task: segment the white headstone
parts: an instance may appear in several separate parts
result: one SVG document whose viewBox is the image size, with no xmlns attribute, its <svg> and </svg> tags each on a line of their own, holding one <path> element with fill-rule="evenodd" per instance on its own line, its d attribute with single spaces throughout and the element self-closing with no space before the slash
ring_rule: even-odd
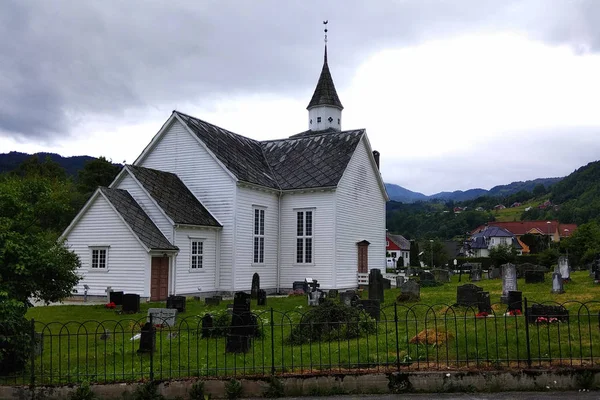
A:
<svg viewBox="0 0 600 400">
<path fill-rule="evenodd" d="M 508 301 L 508 291 L 518 291 L 517 282 L 517 278 L 516 265 L 508 263 L 502 265 L 502 292 L 501 301 Z"/>
<path fill-rule="evenodd" d="M 155 325 L 166 325 L 170 327 L 174 326 L 176 322 L 177 309 L 157 308 L 148 308 L 148 316 L 147 321 L 150 322 L 150 315 L 152 315 L 152 323 Z"/>
<path fill-rule="evenodd" d="M 552 278 L 552 293 L 558 294 L 560 293 L 564 293 L 563 283 L 563 279 L 560 273 L 553 273 Z"/>
<path fill-rule="evenodd" d="M 565 256 L 560 256 L 558 260 L 558 267 L 559 271 L 558 272 L 562 275 L 562 279 L 566 280 L 570 279 L 570 268 L 568 260 L 569 259 Z"/>
</svg>

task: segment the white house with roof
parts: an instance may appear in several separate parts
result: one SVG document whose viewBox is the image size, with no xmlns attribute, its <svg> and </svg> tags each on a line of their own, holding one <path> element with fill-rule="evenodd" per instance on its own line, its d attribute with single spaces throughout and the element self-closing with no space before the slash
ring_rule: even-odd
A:
<svg viewBox="0 0 600 400">
<path fill-rule="evenodd" d="M 99 188 L 61 236 L 82 261 L 78 291 L 88 284 L 90 295 L 104 295 L 107 286 L 154 300 L 164 300 L 169 294 L 186 295 L 202 295 L 250 290 L 253 273 L 259 273 L 261 287 L 273 291 L 290 289 L 293 282 L 310 277 L 318 280 L 323 288 L 352 288 L 357 286 L 357 273 L 374 268 L 384 269 L 386 260 L 385 204 L 388 199 L 379 169 L 379 153 L 372 151 L 365 129 L 341 131 L 342 106 L 329 71 L 326 46 L 324 62 L 317 86 L 308 106 L 308 130 L 281 140 L 258 141 L 229 131 L 175 110 L 134 163 L 124 167 L 109 188 Z"/>
<path fill-rule="evenodd" d="M 494 226 L 488 226 L 482 230 L 474 234 L 473 235 L 468 243 L 469 249 L 469 255 L 475 257 L 489 257 L 490 251 L 492 248 L 500 246 L 512 246 L 516 251 L 518 255 L 522 255 L 522 247 L 514 234 L 503 228 Z"/>
</svg>

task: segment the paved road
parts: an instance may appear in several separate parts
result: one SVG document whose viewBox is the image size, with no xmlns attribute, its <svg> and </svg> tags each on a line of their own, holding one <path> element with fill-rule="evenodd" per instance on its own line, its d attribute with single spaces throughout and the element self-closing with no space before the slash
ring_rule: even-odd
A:
<svg viewBox="0 0 600 400">
<path fill-rule="evenodd" d="M 423 400 L 427 399 L 444 400 L 510 400 L 514 399 L 525 400 L 556 400 L 560 399 L 593 400 L 600 399 L 600 391 L 581 392 L 573 391 L 565 392 L 514 392 L 492 393 L 443 393 L 387 395 L 367 395 L 319 397 L 310 397 L 286 398 L 286 400 L 385 400 Z"/>
</svg>

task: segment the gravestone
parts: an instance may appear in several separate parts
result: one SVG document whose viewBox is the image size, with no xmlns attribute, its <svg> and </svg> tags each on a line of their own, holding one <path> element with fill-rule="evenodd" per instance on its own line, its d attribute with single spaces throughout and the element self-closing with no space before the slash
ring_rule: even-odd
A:
<svg viewBox="0 0 600 400">
<path fill-rule="evenodd" d="M 214 324 L 213 317 L 208 313 L 203 316 L 201 321 L 202 325 L 202 338 L 208 338 L 212 336 Z"/>
<path fill-rule="evenodd" d="M 221 300 L 222 300 L 221 296 L 211 296 L 213 297 L 209 297 L 205 298 L 205 305 L 208 306 L 217 306 L 219 305 Z"/>
<path fill-rule="evenodd" d="M 527 311 L 527 322 L 531 323 L 540 322 L 568 322 L 569 317 L 569 313 L 567 309 L 563 306 L 540 304 L 533 304 Z M 551 318 L 557 321 L 550 321 Z"/>
<path fill-rule="evenodd" d="M 422 272 L 419 276 L 421 284 L 434 284 L 436 283 L 436 279 L 433 273 L 429 272 Z"/>
<path fill-rule="evenodd" d="M 544 272 L 539 270 L 529 270 L 525 271 L 525 284 L 543 283 L 545 279 L 544 278 Z"/>
<path fill-rule="evenodd" d="M 140 296 L 137 294 L 124 294 L 123 296 L 122 307 L 122 312 L 125 313 L 138 313 L 140 310 Z"/>
<path fill-rule="evenodd" d="M 227 336 L 226 341 L 226 352 L 239 353 L 248 351 L 251 345 L 251 337 L 253 328 L 251 324 L 251 316 L 250 311 L 251 295 L 243 292 L 235 292 L 234 299 L 232 317 L 230 332 Z"/>
<path fill-rule="evenodd" d="M 152 316 L 152 324 L 156 326 L 156 325 L 160 325 L 172 327 L 176 324 L 176 317 L 178 312 L 177 309 L 159 308 L 149 308 L 148 311 L 147 322 L 150 322 L 150 316 Z"/>
<path fill-rule="evenodd" d="M 470 277 L 471 282 L 477 282 L 481 281 L 482 277 L 482 271 L 480 267 L 478 266 L 474 266 L 471 268 Z"/>
<path fill-rule="evenodd" d="M 156 329 L 150 322 L 146 322 L 141 329 L 140 343 L 137 353 L 149 353 L 153 352 L 155 348 L 156 336 Z"/>
<path fill-rule="evenodd" d="M 380 304 L 379 300 L 359 300 L 358 304 L 363 308 L 368 315 L 377 321 L 381 320 L 380 319 Z"/>
<path fill-rule="evenodd" d="M 558 260 L 558 268 L 563 280 L 568 281 L 570 281 L 570 268 L 568 258 L 565 256 L 560 256 Z"/>
<path fill-rule="evenodd" d="M 522 311 L 522 291 L 518 291 L 514 290 L 516 291 L 510 291 L 508 292 L 507 301 L 507 307 L 508 311 L 513 311 L 517 310 Z"/>
<path fill-rule="evenodd" d="M 400 288 L 404 283 L 405 281 L 405 277 L 403 276 L 397 276 L 396 279 L 396 288 Z"/>
<path fill-rule="evenodd" d="M 44 334 L 39 332 L 34 332 L 34 338 L 35 346 L 34 350 L 35 352 L 35 356 L 40 356 L 43 354 L 44 344 Z"/>
<path fill-rule="evenodd" d="M 307 285 L 308 289 L 308 291 L 316 291 L 318 288 L 319 290 L 320 285 L 318 282 L 318 280 L 310 278 L 306 278 L 305 281 Z"/>
<path fill-rule="evenodd" d="M 494 267 L 493 267 L 489 270 L 488 271 L 488 279 L 500 279 L 501 275 L 501 271 L 500 268 Z"/>
<path fill-rule="evenodd" d="M 110 297 L 109 302 L 113 302 L 116 305 L 123 305 L 123 300 L 124 292 L 122 291 L 112 291 L 109 293 Z"/>
<path fill-rule="evenodd" d="M 599 269 L 595 271 L 594 275 L 594 279 L 595 283 L 600 283 L 600 269 Z"/>
<path fill-rule="evenodd" d="M 456 304 L 459 306 L 471 307 L 472 306 L 477 306 L 478 302 L 478 292 L 482 292 L 483 290 L 482 288 L 472 284 L 465 284 L 457 287 L 457 299 Z"/>
<path fill-rule="evenodd" d="M 226 306 L 226 310 L 229 315 L 232 315 L 233 313 L 234 305 L 232 304 L 227 304 Z"/>
<path fill-rule="evenodd" d="M 265 306 L 267 301 L 267 295 L 266 290 L 262 289 L 259 289 L 257 295 L 257 305 L 260 306 Z"/>
<path fill-rule="evenodd" d="M 492 314 L 493 312 L 491 306 L 491 302 L 490 293 L 488 292 L 480 291 L 478 292 L 477 293 L 477 300 L 478 310 L 480 313 L 484 312 L 488 314 Z"/>
<path fill-rule="evenodd" d="M 413 276 L 414 272 L 413 268 L 409 266 L 409 267 L 406 268 L 406 276 L 408 277 Z"/>
<path fill-rule="evenodd" d="M 333 299 L 337 298 L 339 293 L 337 289 L 330 289 L 327 294 L 327 297 Z"/>
<path fill-rule="evenodd" d="M 381 273 L 380 269 L 372 269 L 369 274 L 369 281 L 368 296 L 370 300 L 378 300 L 383 303 L 384 299 L 384 278 Z"/>
<path fill-rule="evenodd" d="M 563 280 L 562 275 L 559 273 L 553 273 L 552 276 L 552 293 L 555 294 L 559 294 L 564 293 Z"/>
<path fill-rule="evenodd" d="M 260 278 L 258 273 L 254 273 L 252 278 L 251 289 L 251 298 L 254 299 L 258 299 L 258 292 L 260 289 Z"/>
<path fill-rule="evenodd" d="M 420 285 L 413 280 L 409 280 L 402 285 L 400 289 L 401 289 L 401 294 L 396 299 L 401 302 L 408 301 L 420 301 Z"/>
<path fill-rule="evenodd" d="M 307 294 L 308 304 L 308 306 L 313 306 L 311 307 L 318 306 L 319 304 L 319 300 L 321 296 L 321 292 L 319 291 L 312 291 Z"/>
<path fill-rule="evenodd" d="M 450 273 L 448 270 L 444 269 L 435 269 L 431 271 L 434 275 L 435 281 L 439 282 L 446 283 L 450 282 Z"/>
<path fill-rule="evenodd" d="M 309 292 L 308 291 L 308 283 L 304 281 L 294 281 L 293 284 L 293 291 L 301 290 L 302 291 L 305 293 Z"/>
<path fill-rule="evenodd" d="M 171 309 L 175 309 L 180 313 L 181 313 L 185 312 L 186 306 L 186 297 L 184 296 L 178 296 L 172 295 L 167 298 L 166 308 Z"/>
<path fill-rule="evenodd" d="M 502 292 L 501 301 L 507 305 L 509 292 L 518 290 L 516 268 L 514 264 L 507 263 L 502 265 Z"/>
<path fill-rule="evenodd" d="M 349 290 L 344 292 L 340 293 L 340 302 L 344 304 L 349 307 L 355 305 L 352 303 L 356 303 L 357 299 L 356 298 L 358 297 L 355 291 L 351 290 Z"/>
<path fill-rule="evenodd" d="M 383 286 L 384 290 L 389 289 L 391 289 L 391 280 L 384 278 L 382 282 L 383 282 Z"/>
</svg>

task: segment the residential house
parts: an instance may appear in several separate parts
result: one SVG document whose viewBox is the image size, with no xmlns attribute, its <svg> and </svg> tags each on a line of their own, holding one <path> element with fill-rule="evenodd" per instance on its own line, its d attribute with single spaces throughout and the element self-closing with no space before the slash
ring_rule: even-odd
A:
<svg viewBox="0 0 600 400">
<path fill-rule="evenodd" d="M 386 255 L 393 260 L 393 263 L 397 263 L 400 258 L 403 260 L 403 265 L 406 266 L 410 265 L 410 241 L 405 238 L 401 235 L 397 235 L 386 233 Z"/>
<path fill-rule="evenodd" d="M 472 235 L 469 241 L 470 255 L 474 257 L 489 257 L 490 251 L 493 248 L 501 245 L 510 246 L 516 249 L 518 254 L 521 255 L 523 249 L 521 245 L 514 234 L 505 229 L 493 226 L 489 226 L 484 229 Z"/>
<path fill-rule="evenodd" d="M 153 300 L 164 300 L 169 294 L 186 295 L 204 295 L 249 290 L 253 274 L 258 272 L 262 288 L 272 291 L 291 289 L 293 282 L 310 277 L 318 280 L 323 288 L 356 288 L 357 273 L 385 267 L 385 204 L 388 199 L 379 169 L 379 153 L 372 150 L 366 131 L 362 129 L 342 131 L 341 123 L 342 106 L 330 74 L 326 49 L 320 77 L 308 107 L 308 130 L 280 140 L 256 141 L 175 110 L 133 164 L 125 167 L 108 188 L 99 188 L 61 236 L 81 259 L 79 294 L 87 284 L 89 295 L 104 295 L 107 286 Z"/>
<path fill-rule="evenodd" d="M 540 221 L 525 221 L 503 222 L 489 222 L 485 225 L 481 225 L 472 232 L 472 234 L 476 233 L 484 229 L 488 226 L 496 226 L 507 230 L 513 234 L 519 239 L 526 234 L 531 234 L 543 236 L 549 236 L 551 241 L 559 242 L 561 238 L 567 237 L 577 229 L 577 224 L 564 224 L 560 223 L 556 220 L 546 221 L 542 220 Z"/>
</svg>

